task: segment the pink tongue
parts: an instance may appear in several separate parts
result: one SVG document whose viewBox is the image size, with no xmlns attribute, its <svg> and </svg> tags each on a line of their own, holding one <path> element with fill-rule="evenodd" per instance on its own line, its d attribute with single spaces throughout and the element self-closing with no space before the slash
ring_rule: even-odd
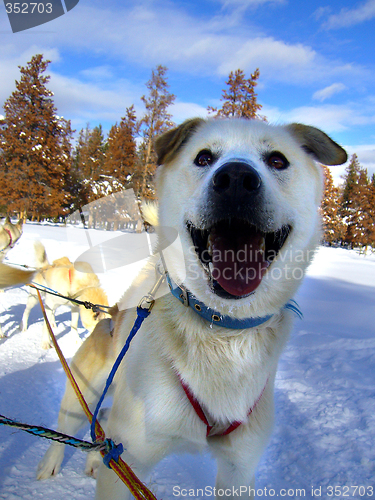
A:
<svg viewBox="0 0 375 500">
<path fill-rule="evenodd" d="M 251 235 L 243 235 L 235 237 L 231 234 L 218 235 L 213 232 L 211 236 L 212 244 L 212 276 L 220 285 L 223 289 L 232 295 L 237 296 L 247 295 L 254 291 L 259 285 L 262 279 L 264 273 L 269 264 L 264 259 L 263 254 L 260 250 L 262 235 L 258 233 Z"/>
</svg>

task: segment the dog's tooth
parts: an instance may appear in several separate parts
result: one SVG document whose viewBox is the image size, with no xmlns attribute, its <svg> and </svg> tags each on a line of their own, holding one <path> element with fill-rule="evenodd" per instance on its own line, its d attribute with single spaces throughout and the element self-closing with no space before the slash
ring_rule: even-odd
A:
<svg viewBox="0 0 375 500">
<path fill-rule="evenodd" d="M 212 262 L 210 261 L 208 264 L 210 273 L 212 277 L 212 274 L 214 267 Z"/>
<path fill-rule="evenodd" d="M 212 252 L 213 252 L 212 248 L 213 240 L 211 233 L 210 234 L 207 240 L 207 249 L 208 253 L 212 258 Z"/>
<path fill-rule="evenodd" d="M 265 243 L 265 239 L 263 236 L 260 242 L 260 250 L 263 252 L 261 253 L 265 253 L 266 247 Z"/>
</svg>

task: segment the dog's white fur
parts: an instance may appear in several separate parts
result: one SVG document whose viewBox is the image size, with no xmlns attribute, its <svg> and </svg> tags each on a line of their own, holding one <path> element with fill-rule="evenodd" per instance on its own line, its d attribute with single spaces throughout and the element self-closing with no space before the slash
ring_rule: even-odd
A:
<svg viewBox="0 0 375 500">
<path fill-rule="evenodd" d="M 108 307 L 108 300 L 104 291 L 100 286 L 99 280 L 88 263 L 79 262 L 75 265 L 66 257 L 58 258 L 50 265 L 43 245 L 38 240 L 35 244 L 36 267 L 38 271 L 34 279 L 35 283 L 56 291 L 62 295 L 80 300 L 102 305 Z M 107 315 L 103 312 L 95 312 L 91 309 L 87 309 L 82 305 L 77 305 L 67 299 L 50 294 L 42 292 L 48 318 L 53 327 L 55 327 L 55 310 L 62 305 L 68 305 L 71 309 L 71 330 L 77 342 L 81 342 L 77 331 L 79 315 L 84 326 L 91 333 L 98 322 Z M 30 287 L 29 295 L 21 323 L 21 331 L 26 331 L 28 327 L 28 320 L 31 310 L 38 302 L 38 296 L 36 291 Z M 44 323 L 41 344 L 42 349 L 48 349 L 52 346 L 48 330 Z"/>
<path fill-rule="evenodd" d="M 163 252 L 169 273 L 175 282 L 184 284 L 194 296 L 211 308 L 236 318 L 258 317 L 273 314 L 272 318 L 259 327 L 243 330 L 230 330 L 202 320 L 191 308 L 185 308 L 164 286 L 149 318 L 136 335 L 115 379 L 114 403 L 106 426 L 107 434 L 117 443 L 123 443 L 125 450 L 122 457 L 143 480 L 152 466 L 169 453 L 180 450 L 209 448 L 217 460 L 216 489 L 228 489 L 253 486 L 256 466 L 270 435 L 273 422 L 273 388 L 278 359 L 292 327 L 292 313 L 283 307 L 295 293 L 319 241 L 320 223 L 318 208 L 322 192 L 322 170 L 312 156 L 327 164 L 339 164 L 346 160 L 346 153 L 324 134 L 314 128 L 296 125 L 274 127 L 260 121 L 238 120 L 192 120 L 165 134 L 155 143 L 160 165 L 157 177 L 157 188 L 159 200 L 158 233 L 162 241 L 165 226 L 178 232 L 180 243 Z M 266 208 L 271 215 L 268 230 L 273 231 L 285 224 L 290 224 L 293 230 L 253 294 L 239 299 L 221 298 L 211 290 L 207 276 L 195 252 L 191 251 L 192 243 L 186 224 L 187 219 L 200 228 L 207 211 L 207 195 L 214 174 L 225 162 L 233 158 L 249 162 L 259 173 L 265 190 Z M 84 383 L 83 392 L 93 406 L 103 386 L 109 367 L 124 344 L 135 319 L 134 309 L 117 313 L 112 341 L 107 323 L 101 323 L 81 348 L 73 362 L 73 367 Z M 182 378 L 213 420 L 225 426 L 234 421 L 242 421 L 242 425 L 229 435 L 206 438 L 206 429 L 186 397 L 177 374 Z M 98 474 L 96 499 L 127 499 L 130 493 L 113 471 L 100 464 Z M 82 423 L 81 414 L 71 389 L 67 387 L 59 417 L 59 429 L 69 434 L 76 432 Z M 120 302 L 120 307 L 126 309 L 127 301 L 136 295 L 140 298 L 148 292 L 155 280 L 155 261 L 148 264 Z M 40 464 L 38 478 L 45 478 L 58 472 L 63 456 L 63 446 L 53 444 Z M 280 151 L 289 161 L 290 167 L 279 172 L 266 165 L 263 154 L 268 151 Z M 218 159 L 211 167 L 201 168 L 194 165 L 194 160 L 200 150 L 211 150 Z M 265 388 L 250 418 L 248 412 Z"/>
</svg>

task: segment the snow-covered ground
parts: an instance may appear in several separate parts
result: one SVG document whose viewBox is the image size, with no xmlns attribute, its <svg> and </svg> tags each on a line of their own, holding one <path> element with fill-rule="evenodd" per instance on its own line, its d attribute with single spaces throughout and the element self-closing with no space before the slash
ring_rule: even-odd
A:
<svg viewBox="0 0 375 500">
<path fill-rule="evenodd" d="M 304 320 L 296 320 L 292 337 L 280 361 L 276 384 L 276 423 L 273 436 L 258 469 L 257 478 L 258 497 L 285 496 L 289 498 L 375 498 L 375 449 L 375 255 L 359 256 L 356 252 L 321 247 L 296 298 L 304 314 Z M 7 338 L 0 340 L 0 414 L 28 423 L 55 428 L 60 400 L 64 390 L 65 376 L 54 351 L 40 350 L 40 335 L 42 327 L 42 314 L 38 306 L 31 312 L 29 330 L 22 334 L 18 328 L 26 302 L 27 290 L 22 287 L 9 290 L 0 295 L 0 321 Z M 48 441 L 0 425 L 0 499 L 86 500 L 94 497 L 95 481 L 83 474 L 85 454 L 68 448 L 61 472 L 53 480 L 37 481 L 35 475 L 37 465 L 49 445 Z M 209 455 L 189 455 L 168 456 L 153 473 L 148 483 L 158 498 L 166 500 L 176 498 L 177 491 L 194 497 L 195 489 L 214 486 L 215 464 Z M 8 261 L 32 264 L 34 240 L 39 239 L 45 244 L 50 261 L 65 254 L 74 261 L 87 247 L 87 240 L 77 238 L 79 230 L 47 225 L 26 224 L 20 243 L 8 254 Z M 116 302 L 140 263 L 98 275 L 112 303 Z M 66 307 L 57 312 L 57 337 L 67 359 L 73 355 L 76 347 L 69 333 L 70 312 Z M 115 235 L 97 231 L 96 242 Z M 194 498 L 204 498 L 201 491 Z M 81 328 L 82 338 L 86 332 Z"/>
</svg>

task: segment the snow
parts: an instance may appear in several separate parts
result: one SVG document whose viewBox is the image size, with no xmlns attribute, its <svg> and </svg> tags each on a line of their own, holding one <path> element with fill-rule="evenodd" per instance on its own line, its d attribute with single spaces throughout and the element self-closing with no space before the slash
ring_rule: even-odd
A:
<svg viewBox="0 0 375 500">
<path fill-rule="evenodd" d="M 304 320 L 297 320 L 289 343 L 280 361 L 275 390 L 276 418 L 274 433 L 258 468 L 256 488 L 265 496 L 264 492 L 273 489 L 277 497 L 283 490 L 288 498 L 316 498 L 321 487 L 321 498 L 331 498 L 329 487 L 350 487 L 341 497 L 374 499 L 375 455 L 375 390 L 374 386 L 375 344 L 374 327 L 375 305 L 375 255 L 359 255 L 353 251 L 321 247 L 296 298 L 304 315 Z M 37 307 L 31 312 L 29 330 L 22 334 L 18 329 L 27 296 L 26 287 L 9 289 L 1 295 L 0 320 L 7 339 L 0 339 L 0 414 L 28 423 L 55 428 L 60 400 L 64 391 L 65 377 L 54 351 L 42 351 L 39 346 L 42 323 L 41 311 Z M 9 500 L 21 499 L 85 500 L 94 497 L 95 481 L 83 475 L 85 454 L 68 448 L 61 472 L 54 479 L 42 481 L 35 480 L 36 467 L 49 445 L 48 441 L 0 425 L 0 499 Z M 184 488 L 196 498 L 204 498 L 203 492 L 195 490 L 214 486 L 215 464 L 209 455 L 182 454 L 168 457 L 157 466 L 148 483 L 158 499 L 172 499 Z M 65 255 L 74 260 L 88 247 L 82 230 L 51 225 L 26 224 L 20 243 L 8 254 L 8 261 L 31 264 L 33 256 L 32 242 L 38 238 L 44 243 L 50 260 Z M 99 275 L 112 303 L 119 299 L 121 292 L 140 266 L 136 263 Z M 57 314 L 57 336 L 63 352 L 69 359 L 77 348 L 69 332 L 70 315 L 67 308 L 60 308 Z M 96 231 L 89 233 L 94 244 L 114 237 L 115 233 Z M 356 491 L 351 486 L 361 486 L 366 488 Z M 86 333 L 81 327 L 80 334 L 83 338 Z M 80 435 L 90 440 L 87 432 Z M 305 489 L 304 496 L 296 490 Z"/>
</svg>

